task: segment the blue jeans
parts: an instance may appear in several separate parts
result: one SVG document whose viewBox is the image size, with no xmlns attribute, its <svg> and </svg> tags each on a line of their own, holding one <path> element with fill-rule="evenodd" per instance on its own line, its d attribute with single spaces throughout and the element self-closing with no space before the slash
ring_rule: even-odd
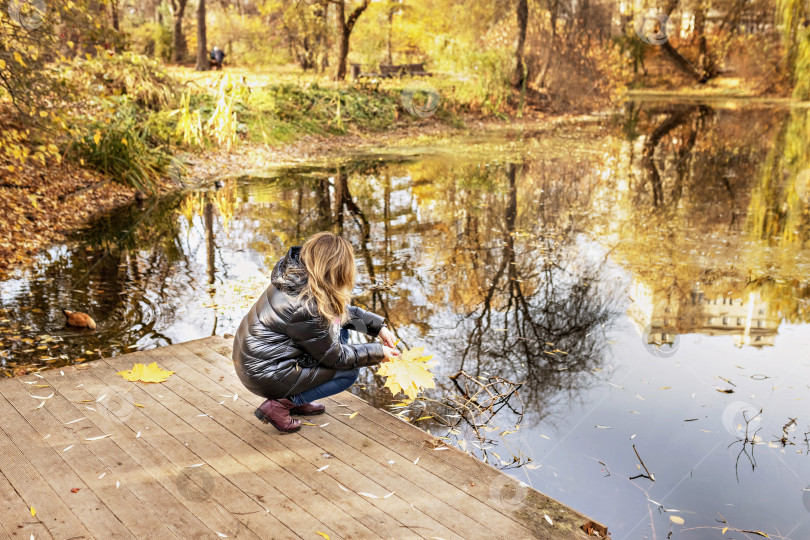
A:
<svg viewBox="0 0 810 540">
<path fill-rule="evenodd" d="M 295 395 L 286 397 L 297 405 L 301 405 L 315 401 L 345 391 L 354 384 L 359 375 L 359 369 L 351 369 L 349 370 L 337 370 L 335 376 L 331 379 L 320 385 Z M 342 345 L 348 342 L 348 330 L 341 329 L 340 334 L 340 341 Z"/>
</svg>

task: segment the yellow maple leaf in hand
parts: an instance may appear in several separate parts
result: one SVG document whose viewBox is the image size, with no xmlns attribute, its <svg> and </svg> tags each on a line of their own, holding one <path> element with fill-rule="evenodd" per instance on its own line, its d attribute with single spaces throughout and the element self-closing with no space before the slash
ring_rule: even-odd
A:
<svg viewBox="0 0 810 540">
<path fill-rule="evenodd" d="M 118 372 L 118 374 L 127 380 L 134 382 L 138 381 L 159 383 L 164 381 L 175 372 L 166 370 L 159 367 L 155 361 L 147 366 L 143 364 L 139 363 L 134 364 L 132 369 Z"/>
<path fill-rule="evenodd" d="M 393 395 L 402 392 L 411 400 L 416 398 L 421 388 L 435 388 L 434 378 L 432 373 L 428 370 L 429 362 L 434 356 L 423 356 L 424 347 L 417 347 L 404 352 L 399 358 L 381 364 L 377 372 L 378 375 L 387 377 L 384 387 L 389 388 Z"/>
</svg>

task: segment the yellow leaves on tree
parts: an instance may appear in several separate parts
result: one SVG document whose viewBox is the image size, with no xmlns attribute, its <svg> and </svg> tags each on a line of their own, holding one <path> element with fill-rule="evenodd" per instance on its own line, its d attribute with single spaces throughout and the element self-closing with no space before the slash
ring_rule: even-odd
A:
<svg viewBox="0 0 810 540">
<path fill-rule="evenodd" d="M 140 381 L 144 382 L 157 383 L 163 382 L 175 372 L 166 370 L 159 367 L 155 361 L 147 366 L 138 362 L 129 370 L 117 372 L 125 379 L 133 382 Z"/>
<path fill-rule="evenodd" d="M 387 377 L 384 387 L 389 388 L 393 395 L 402 392 L 411 400 L 415 399 L 422 388 L 435 388 L 433 374 L 428 370 L 429 362 L 434 356 L 424 356 L 424 347 L 417 347 L 403 352 L 400 358 L 381 364 L 377 372 L 378 375 Z"/>
</svg>

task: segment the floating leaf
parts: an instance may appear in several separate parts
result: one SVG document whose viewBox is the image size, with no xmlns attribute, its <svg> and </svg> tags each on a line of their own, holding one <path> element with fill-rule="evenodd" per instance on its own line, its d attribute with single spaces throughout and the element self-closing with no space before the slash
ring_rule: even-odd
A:
<svg viewBox="0 0 810 540">
<path fill-rule="evenodd" d="M 151 383 L 158 383 L 163 382 L 175 372 L 166 370 L 159 367 L 155 361 L 147 366 L 137 363 L 129 370 L 117 372 L 125 379 L 134 382 L 139 381 Z"/>
<path fill-rule="evenodd" d="M 420 390 L 424 388 L 435 388 L 434 378 L 432 373 L 428 370 L 428 363 L 433 357 L 423 355 L 424 347 L 416 347 L 402 353 L 401 357 L 381 364 L 377 372 L 380 376 L 387 377 L 384 387 L 388 388 L 394 396 L 402 391 L 406 396 L 412 400 L 416 398 Z"/>
<path fill-rule="evenodd" d="M 671 521 L 676 524 L 683 525 L 684 523 L 684 519 L 678 516 L 673 515 L 669 517 Z"/>
</svg>

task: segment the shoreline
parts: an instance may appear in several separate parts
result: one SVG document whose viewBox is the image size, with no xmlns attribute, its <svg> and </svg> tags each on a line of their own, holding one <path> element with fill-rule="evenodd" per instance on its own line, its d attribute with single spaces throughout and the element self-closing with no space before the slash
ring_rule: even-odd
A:
<svg viewBox="0 0 810 540">
<path fill-rule="evenodd" d="M 8 210 L 0 216 L 0 279 L 7 279 L 33 261 L 37 254 L 66 239 L 98 217 L 134 202 L 143 195 L 135 189 L 115 182 L 102 174 L 70 161 L 40 166 L 30 164 L 0 174 L 0 206 Z M 462 119 L 464 124 L 460 128 L 435 120 L 403 123 L 383 132 L 359 131 L 345 135 L 321 136 L 306 135 L 290 143 L 274 146 L 244 142 L 229 151 L 176 152 L 173 157 L 185 160 L 184 182 L 172 179 L 170 171 L 155 196 L 164 196 L 171 193 L 200 187 L 245 171 L 253 171 L 273 167 L 293 165 L 322 158 L 333 158 L 347 152 L 394 145 L 422 137 L 444 136 L 469 132 L 474 122 L 478 127 L 510 124 L 508 121 L 470 116 Z"/>
</svg>

